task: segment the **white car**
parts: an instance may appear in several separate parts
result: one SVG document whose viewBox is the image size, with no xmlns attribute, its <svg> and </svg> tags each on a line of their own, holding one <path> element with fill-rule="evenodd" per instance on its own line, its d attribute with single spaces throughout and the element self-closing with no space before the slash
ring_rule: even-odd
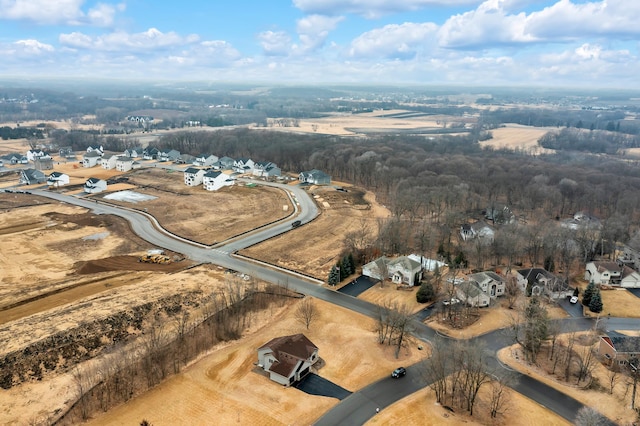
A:
<svg viewBox="0 0 640 426">
<path fill-rule="evenodd" d="M 570 299 L 570 303 L 572 304 L 576 304 L 578 301 L 578 296 L 572 296 Z"/>
</svg>

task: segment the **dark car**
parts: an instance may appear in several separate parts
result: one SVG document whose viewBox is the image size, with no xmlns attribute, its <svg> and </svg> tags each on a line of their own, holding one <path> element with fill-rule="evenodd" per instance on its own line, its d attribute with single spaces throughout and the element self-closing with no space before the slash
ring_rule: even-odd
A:
<svg viewBox="0 0 640 426">
<path fill-rule="evenodd" d="M 295 228 L 301 225 L 301 221 L 299 220 L 295 220 L 297 221 L 292 222 L 292 227 Z"/>
<path fill-rule="evenodd" d="M 406 375 L 406 369 L 403 367 L 399 367 L 394 370 L 391 375 L 392 378 L 398 378 L 402 377 Z"/>
</svg>

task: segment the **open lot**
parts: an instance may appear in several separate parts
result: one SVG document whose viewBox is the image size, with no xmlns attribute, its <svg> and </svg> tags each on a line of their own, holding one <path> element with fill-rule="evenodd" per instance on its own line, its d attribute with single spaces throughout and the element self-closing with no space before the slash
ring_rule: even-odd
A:
<svg viewBox="0 0 640 426">
<path fill-rule="evenodd" d="M 481 142 L 481 146 L 491 147 L 495 149 L 504 149 L 521 150 L 528 153 L 534 154 L 540 154 L 553 152 L 538 145 L 538 139 L 550 131 L 558 129 L 554 128 L 535 127 L 512 124 L 508 124 L 503 127 L 491 130 L 493 138 L 489 140 Z"/>
<path fill-rule="evenodd" d="M 183 372 L 142 396 L 103 415 L 99 415 L 90 424 L 100 425 L 115 424 L 137 424 L 144 418 L 154 425 L 173 424 L 195 424 L 214 420 L 218 424 L 260 424 L 269 425 L 310 424 L 339 401 L 334 398 L 308 395 L 294 388 L 284 388 L 256 371 L 257 348 L 275 337 L 303 332 L 319 349 L 319 355 L 326 364 L 319 371 L 319 375 L 351 391 L 357 390 L 373 381 L 386 376 L 399 364 L 412 364 L 427 355 L 427 351 L 419 351 L 414 344 L 401 351 L 399 359 L 394 358 L 393 348 L 377 344 L 373 320 L 323 302 L 315 300 L 321 316 L 307 329 L 294 318 L 295 306 L 275 312 L 239 341 L 219 348 Z"/>
</svg>

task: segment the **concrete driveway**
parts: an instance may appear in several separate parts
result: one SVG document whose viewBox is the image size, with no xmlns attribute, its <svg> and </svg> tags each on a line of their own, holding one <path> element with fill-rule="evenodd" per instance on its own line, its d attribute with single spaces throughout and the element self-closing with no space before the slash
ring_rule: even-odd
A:
<svg viewBox="0 0 640 426">
<path fill-rule="evenodd" d="M 362 275 L 351 282 L 345 285 L 337 291 L 351 296 L 357 297 L 365 291 L 374 286 L 378 281 L 375 280 L 363 275 Z"/>
</svg>

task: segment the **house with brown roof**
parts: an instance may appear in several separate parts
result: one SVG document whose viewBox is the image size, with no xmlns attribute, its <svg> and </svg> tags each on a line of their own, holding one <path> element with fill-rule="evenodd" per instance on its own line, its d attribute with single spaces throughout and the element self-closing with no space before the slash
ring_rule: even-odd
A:
<svg viewBox="0 0 640 426">
<path fill-rule="evenodd" d="M 408 286 L 413 286 L 418 283 L 422 278 L 422 267 L 420 261 L 411 258 L 407 256 L 400 256 L 396 258 L 388 258 L 383 256 L 363 266 L 362 270 L 362 274 L 371 278 L 379 280 L 390 279 L 396 284 Z"/>
<path fill-rule="evenodd" d="M 619 365 L 624 365 L 629 362 L 630 359 L 640 359 L 640 337 L 623 335 L 615 332 L 612 332 L 605 336 L 601 336 L 598 351 L 599 355 L 610 365 L 618 364 Z"/>
<path fill-rule="evenodd" d="M 623 264 L 612 261 L 594 261 L 586 264 L 585 276 L 585 280 L 594 282 L 595 284 L 617 286 L 625 288 L 640 288 L 640 274 L 630 267 Z"/>
<path fill-rule="evenodd" d="M 318 347 L 313 344 L 304 334 L 296 334 L 287 336 L 278 337 L 271 340 L 258 349 L 258 366 L 268 373 L 270 379 L 282 385 L 289 386 L 305 377 L 309 373 L 312 366 L 319 360 L 318 353 Z"/>
</svg>

